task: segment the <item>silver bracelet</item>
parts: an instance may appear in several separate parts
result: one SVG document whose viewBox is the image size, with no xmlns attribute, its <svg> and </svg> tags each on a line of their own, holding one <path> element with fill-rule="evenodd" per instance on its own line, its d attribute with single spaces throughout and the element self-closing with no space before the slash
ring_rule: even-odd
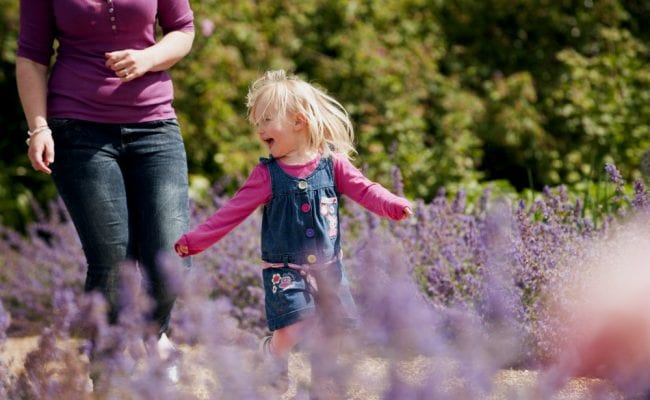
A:
<svg viewBox="0 0 650 400">
<path fill-rule="evenodd" d="M 47 132 L 51 133 L 51 130 L 49 126 L 46 125 L 35 128 L 33 131 L 27 131 L 28 137 L 26 140 L 27 147 L 28 145 L 29 147 L 31 140 L 32 137 L 43 132 Z"/>
</svg>

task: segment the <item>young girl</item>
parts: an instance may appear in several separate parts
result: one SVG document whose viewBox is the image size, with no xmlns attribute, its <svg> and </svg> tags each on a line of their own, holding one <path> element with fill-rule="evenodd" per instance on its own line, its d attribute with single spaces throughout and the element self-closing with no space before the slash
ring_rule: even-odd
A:
<svg viewBox="0 0 650 400">
<path fill-rule="evenodd" d="M 287 360 L 291 350 L 303 337 L 308 327 L 313 326 L 317 309 L 325 308 L 329 326 L 350 326 L 356 323 L 356 311 L 345 275 L 341 258 L 339 215 L 340 196 L 344 195 L 380 216 L 400 221 L 412 214 L 410 201 L 392 194 L 380 185 L 370 181 L 350 163 L 347 155 L 353 151 L 353 129 L 348 114 L 340 103 L 321 90 L 298 78 L 280 70 L 267 72 L 253 84 L 247 96 L 248 117 L 259 137 L 268 147 L 271 157 L 262 159 L 233 198 L 203 223 L 180 238 L 175 245 L 175 251 L 183 257 L 199 253 L 222 238 L 260 206 L 264 205 L 261 235 L 261 250 L 267 324 L 273 334 L 263 341 L 264 349 L 279 360 Z"/>
</svg>

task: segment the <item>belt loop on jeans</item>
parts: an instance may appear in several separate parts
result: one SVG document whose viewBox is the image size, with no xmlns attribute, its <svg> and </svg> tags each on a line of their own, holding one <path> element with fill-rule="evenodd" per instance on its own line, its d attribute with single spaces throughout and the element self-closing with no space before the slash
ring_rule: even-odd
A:
<svg viewBox="0 0 650 400">
<path fill-rule="evenodd" d="M 289 256 L 285 254 L 284 256 L 283 254 L 282 260 L 284 267 L 289 267 Z"/>
</svg>

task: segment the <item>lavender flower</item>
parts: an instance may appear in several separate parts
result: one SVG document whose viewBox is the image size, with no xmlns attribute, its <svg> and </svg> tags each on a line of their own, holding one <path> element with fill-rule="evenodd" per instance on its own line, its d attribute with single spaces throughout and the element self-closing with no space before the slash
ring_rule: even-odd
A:
<svg viewBox="0 0 650 400">
<path fill-rule="evenodd" d="M 607 163 L 604 168 L 611 182 L 615 184 L 618 187 L 624 185 L 625 182 L 620 173 L 614 164 Z"/>
<path fill-rule="evenodd" d="M 648 194 L 645 187 L 644 183 L 640 180 L 634 180 L 634 191 L 635 195 L 632 203 L 634 207 L 638 210 L 643 210 L 648 208 Z"/>
<path fill-rule="evenodd" d="M 400 196 L 404 196 L 404 188 L 402 176 L 400 169 L 397 166 L 393 165 L 391 169 L 392 180 L 393 182 L 394 193 Z"/>
<path fill-rule="evenodd" d="M 432 201 L 415 200 L 413 221 L 396 223 L 380 219 L 350 201 L 343 202 L 342 221 L 344 261 L 363 320 L 359 330 L 317 339 L 292 357 L 294 371 L 320 356 L 312 390 L 325 391 L 333 384 L 338 395 L 362 386 L 378 398 L 489 398 L 496 373 L 503 368 L 554 366 L 562 359 L 562 339 L 570 336 L 574 315 L 556 310 L 575 310 L 575 297 L 569 294 L 586 292 L 595 261 L 609 249 L 593 245 L 626 229 L 616 213 L 592 222 L 581 199 L 572 201 L 566 187 L 548 188 L 532 202 L 492 198 L 489 189 L 472 205 L 461 189 L 450 202 L 443 187 Z M 146 316 L 152 308 L 134 264 L 123 264 L 121 300 L 124 309 L 116 326 L 107 324 L 105 303 L 100 295 L 82 293 L 84 261 L 78 238 L 60 202 L 54 202 L 23 235 L 0 226 L 0 290 L 0 346 L 8 334 L 42 334 L 38 348 L 26 358 L 25 371 L 14 379 L 0 361 L 0 398 L 91 398 L 86 386 L 90 375 L 96 378 L 92 398 L 196 398 L 188 388 L 199 386 L 214 398 L 264 399 L 277 397 L 269 389 L 269 376 L 259 362 L 256 343 L 266 331 L 259 265 L 259 214 L 255 213 L 218 244 L 195 257 L 192 269 L 180 269 L 174 256 L 161 255 L 170 286 L 179 298 L 172 316 L 172 338 L 180 350 L 165 360 L 152 350 L 156 338 Z M 646 188 L 636 181 L 634 200 L 629 204 L 611 197 L 607 202 L 641 219 L 648 204 Z M 543 390 L 550 398 L 575 371 L 557 368 Z M 224 204 L 226 197 L 214 194 L 212 206 L 192 206 L 192 219 L 196 224 Z M 644 381 L 630 374 L 623 379 L 609 378 L 626 394 L 640 388 Z M 180 366 L 181 385 L 170 386 L 165 383 L 165 370 L 173 363 Z M 369 360 L 383 366 L 376 376 L 360 376 L 358 367 Z M 418 376 L 404 375 L 403 365 L 418 365 Z M 606 168 L 623 191 L 622 180 L 614 166 Z M 393 169 L 397 189 L 402 184 L 398 169 Z M 47 369 L 45 365 L 65 365 L 65 371 Z M 464 385 L 449 385 L 460 380 Z"/>
<path fill-rule="evenodd" d="M 9 327 L 11 323 L 11 315 L 7 312 L 3 306 L 0 300 L 0 348 L 2 348 L 7 338 L 6 332 Z"/>
</svg>

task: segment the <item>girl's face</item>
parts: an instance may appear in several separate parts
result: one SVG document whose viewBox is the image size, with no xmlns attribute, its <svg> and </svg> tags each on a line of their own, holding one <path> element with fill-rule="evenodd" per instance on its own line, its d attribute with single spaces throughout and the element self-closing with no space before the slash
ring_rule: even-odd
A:
<svg viewBox="0 0 650 400">
<path fill-rule="evenodd" d="M 302 118 L 295 114 L 289 113 L 286 115 L 278 115 L 273 107 L 265 107 L 265 104 L 261 104 L 256 110 L 266 110 L 265 115 L 254 115 L 256 132 L 260 138 L 266 145 L 273 158 L 280 159 L 287 164 L 301 164 L 311 160 L 314 152 L 310 150 L 306 124 Z"/>
</svg>

